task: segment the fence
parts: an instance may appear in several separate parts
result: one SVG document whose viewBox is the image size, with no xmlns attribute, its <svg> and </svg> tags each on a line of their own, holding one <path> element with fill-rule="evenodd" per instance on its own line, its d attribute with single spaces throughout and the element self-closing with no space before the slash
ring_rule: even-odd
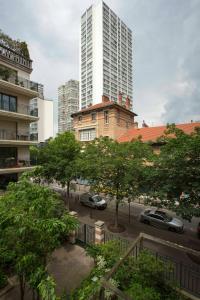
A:
<svg viewBox="0 0 200 300">
<path fill-rule="evenodd" d="M 164 246 L 173 248 L 177 250 L 195 255 L 200 257 L 200 253 L 197 251 L 166 241 L 141 233 L 139 237 L 137 238 L 123 257 L 120 261 L 115 264 L 115 265 L 105 277 L 102 282 L 102 286 L 101 290 L 99 294 L 99 299 L 104 300 L 105 298 L 104 293 L 106 289 L 118 298 L 115 299 L 126 300 L 130 300 L 130 298 L 122 291 L 110 284 L 109 279 L 111 279 L 118 269 L 129 256 L 137 257 L 141 250 L 147 249 L 154 255 L 158 258 L 165 262 L 169 263 L 172 267 L 172 272 L 166 269 L 165 278 L 171 281 L 178 283 L 181 292 L 186 295 L 190 299 L 200 299 L 200 268 L 184 264 L 175 260 L 171 257 L 163 255 L 157 251 L 153 251 L 148 247 L 144 247 L 144 241 L 147 240 L 152 241 Z"/>
<path fill-rule="evenodd" d="M 129 256 L 137 258 L 141 250 L 146 249 L 158 258 L 167 263 L 170 264 L 170 270 L 166 269 L 165 277 L 169 280 L 177 283 L 182 293 L 185 293 L 189 299 L 200 299 L 200 267 L 196 265 L 189 265 L 168 256 L 164 255 L 160 252 L 152 250 L 152 249 L 148 244 L 149 241 L 154 243 L 158 246 L 163 246 L 185 253 L 200 257 L 200 252 L 166 241 L 141 233 L 135 241 L 126 239 L 116 234 L 104 230 L 104 222 L 99 221 L 93 226 L 87 224 L 81 223 L 76 233 L 76 241 L 84 245 L 93 244 L 100 244 L 105 243 L 111 240 L 117 240 L 119 243 L 122 255 L 122 259 L 120 259 L 106 275 L 102 281 L 102 285 L 97 298 L 90 298 L 93 299 L 99 299 L 104 300 L 105 298 L 104 294 L 107 290 L 115 295 L 116 299 L 125 300 L 130 300 L 130 297 L 124 294 L 124 292 L 113 286 L 109 281 L 118 269 Z M 146 240 L 148 246 L 145 245 Z"/>
<path fill-rule="evenodd" d="M 76 239 L 79 243 L 86 244 L 95 244 L 95 227 L 93 226 L 87 225 L 89 224 L 80 223 L 80 225 L 76 233 Z"/>
</svg>

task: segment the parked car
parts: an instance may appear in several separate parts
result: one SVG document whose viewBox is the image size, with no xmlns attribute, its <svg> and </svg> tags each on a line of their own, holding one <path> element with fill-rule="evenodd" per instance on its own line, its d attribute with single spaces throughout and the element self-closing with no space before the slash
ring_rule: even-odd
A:
<svg viewBox="0 0 200 300">
<path fill-rule="evenodd" d="M 80 203 L 83 205 L 85 205 L 92 208 L 99 209 L 105 209 L 107 206 L 107 204 L 105 200 L 99 195 L 97 194 L 85 193 L 81 195 L 80 199 Z"/>
<path fill-rule="evenodd" d="M 174 232 L 183 232 L 184 228 L 183 222 L 177 218 L 174 218 L 170 216 L 165 212 L 160 210 L 152 209 L 148 209 L 144 211 L 143 211 L 140 216 L 140 221 L 144 223 L 149 224 L 156 227 L 164 229 L 167 229 Z"/>
</svg>

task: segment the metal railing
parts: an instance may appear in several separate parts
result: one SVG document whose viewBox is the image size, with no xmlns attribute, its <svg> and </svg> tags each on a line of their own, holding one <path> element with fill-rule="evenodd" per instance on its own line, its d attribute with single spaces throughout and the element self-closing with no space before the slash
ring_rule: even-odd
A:
<svg viewBox="0 0 200 300">
<path fill-rule="evenodd" d="M 34 107 L 30 105 L 18 104 L 18 105 L 16 110 L 12 109 L 14 110 L 9 109 L 2 104 L 4 103 L 0 103 L 0 110 L 8 111 L 13 112 L 19 113 L 32 116 L 38 117 L 38 109 L 36 108 L 32 108 Z"/>
<path fill-rule="evenodd" d="M 37 141 L 38 139 L 38 135 L 36 134 L 31 134 L 27 132 L 19 132 L 11 131 L 4 129 L 0 129 L 0 140 L 11 140 L 28 141 Z"/>
<path fill-rule="evenodd" d="M 24 160 L 17 160 L 16 157 L 10 157 L 6 158 L 0 158 L 0 169 L 12 168 L 29 167 L 31 166 L 30 161 Z"/>
<path fill-rule="evenodd" d="M 28 89 L 38 92 L 41 90 L 41 85 L 37 83 L 21 77 L 17 76 L 10 76 L 8 77 L 0 76 L 0 79 L 11 83 Z"/>
<path fill-rule="evenodd" d="M 200 258 L 200 252 L 195 250 L 178 245 L 171 242 L 166 241 L 141 233 L 124 255 L 121 260 L 118 261 L 102 280 L 102 284 L 99 293 L 98 299 L 105 300 L 105 290 L 109 291 L 116 296 L 116 299 L 127 300 L 131 300 L 131 298 L 122 291 L 112 285 L 109 281 L 115 274 L 116 272 L 125 261 L 130 256 L 137 258 L 139 254 L 143 249 L 147 249 L 159 259 L 171 265 L 173 270 L 170 273 L 167 269 L 165 275 L 166 279 L 178 283 L 180 292 L 186 295 L 190 299 L 200 299 L 200 267 L 193 265 L 188 265 L 176 260 L 173 258 L 162 254 L 157 251 L 153 251 L 149 246 L 144 247 L 144 242 L 149 241 L 157 244 L 158 245 L 169 247 L 185 253 L 194 255 Z"/>
<path fill-rule="evenodd" d="M 4 57 L 9 60 L 13 62 L 14 63 L 21 65 L 24 67 L 31 69 L 32 69 L 32 60 L 24 57 L 18 53 L 11 49 L 1 44 L 0 45 L 0 56 Z"/>
<path fill-rule="evenodd" d="M 78 228 L 76 233 L 76 237 L 77 241 L 83 244 L 94 244 L 95 242 L 95 230 L 94 226 L 93 226 L 86 224 L 80 222 L 80 226 Z"/>
</svg>

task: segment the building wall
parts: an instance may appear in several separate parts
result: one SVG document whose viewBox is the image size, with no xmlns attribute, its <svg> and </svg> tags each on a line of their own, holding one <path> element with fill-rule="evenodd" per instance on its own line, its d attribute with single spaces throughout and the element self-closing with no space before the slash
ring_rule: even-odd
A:
<svg viewBox="0 0 200 300">
<path fill-rule="evenodd" d="M 96 112 L 96 121 L 92 121 L 92 113 L 95 113 L 93 112 L 89 112 L 82 115 L 82 120 L 80 121 L 79 119 L 80 115 L 74 117 L 74 124 L 75 134 L 77 139 L 80 140 L 80 131 L 82 130 L 86 130 L 95 129 L 96 134 L 95 135 L 96 138 L 99 138 L 101 136 L 107 136 L 111 138 L 116 139 L 123 134 L 130 128 L 135 126 L 134 117 L 127 113 L 123 111 L 119 110 L 115 108 L 111 108 L 109 109 L 105 109 Z M 109 123 L 105 124 L 104 112 L 108 110 L 109 119 Z"/>
<path fill-rule="evenodd" d="M 81 30 L 80 53 L 80 109 L 85 108 L 92 104 L 93 105 L 98 103 L 98 99 L 101 99 L 102 95 L 108 96 L 110 100 L 117 101 L 118 93 L 122 92 L 122 100 L 125 102 L 126 97 L 129 96 L 130 100 L 130 109 L 132 109 L 132 32 L 125 24 L 106 4 L 100 1 L 98 3 L 88 8 L 81 18 Z"/>
</svg>

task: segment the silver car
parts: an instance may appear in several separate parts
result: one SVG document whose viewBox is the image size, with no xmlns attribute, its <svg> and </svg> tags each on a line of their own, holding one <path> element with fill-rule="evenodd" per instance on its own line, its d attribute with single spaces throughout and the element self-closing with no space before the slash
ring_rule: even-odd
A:
<svg viewBox="0 0 200 300">
<path fill-rule="evenodd" d="M 107 207 L 107 204 L 105 200 L 100 196 L 96 194 L 86 193 L 85 193 L 81 195 L 80 199 L 80 203 L 83 205 L 85 205 L 91 207 L 91 208 L 104 209 Z"/>
<path fill-rule="evenodd" d="M 143 211 L 140 216 L 140 221 L 144 223 L 149 224 L 156 227 L 164 229 L 167 229 L 174 232 L 183 232 L 184 228 L 183 222 L 180 220 L 176 218 L 173 218 L 163 211 L 154 209 L 148 209 L 144 211 Z"/>
</svg>

